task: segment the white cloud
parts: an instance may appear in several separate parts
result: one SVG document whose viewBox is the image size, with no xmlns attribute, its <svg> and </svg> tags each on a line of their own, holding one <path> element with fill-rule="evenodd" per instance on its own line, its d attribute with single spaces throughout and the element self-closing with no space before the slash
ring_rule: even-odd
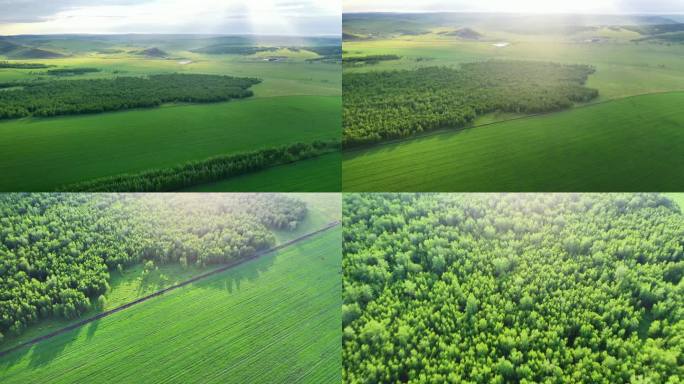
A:
<svg viewBox="0 0 684 384">
<path fill-rule="evenodd" d="M 340 34 L 340 24 L 341 6 L 334 1 L 318 0 L 151 0 L 134 2 L 123 0 L 88 5 L 81 1 L 64 1 L 63 7 L 53 9 L 47 15 L 43 7 L 39 12 L 32 14 L 28 11 L 21 13 L 14 12 L 14 18 L 21 22 L 3 23 L 0 17 L 0 33 L 5 34 L 91 33 L 242 33 L 306 35 Z M 25 8 L 28 0 L 9 0 L 9 2 L 21 2 Z"/>
</svg>

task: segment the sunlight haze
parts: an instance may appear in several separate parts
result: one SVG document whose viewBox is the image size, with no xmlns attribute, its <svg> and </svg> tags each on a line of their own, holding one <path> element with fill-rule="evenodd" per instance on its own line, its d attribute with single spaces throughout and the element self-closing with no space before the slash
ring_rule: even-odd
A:
<svg viewBox="0 0 684 384">
<path fill-rule="evenodd" d="M 95 34 L 121 33 L 240 34 L 283 35 L 334 35 L 340 33 L 340 7 L 338 2 L 322 0 L 138 0 L 108 0 L 95 2 L 80 0 L 68 0 L 47 2 L 35 0 L 0 0 L 0 34 L 6 35 L 25 34 L 55 34 L 72 33 Z"/>
</svg>

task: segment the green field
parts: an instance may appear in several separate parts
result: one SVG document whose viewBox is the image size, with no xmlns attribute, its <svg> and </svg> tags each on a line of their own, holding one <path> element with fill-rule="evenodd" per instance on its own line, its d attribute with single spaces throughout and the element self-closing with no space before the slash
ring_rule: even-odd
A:
<svg viewBox="0 0 684 384">
<path fill-rule="evenodd" d="M 340 332 L 341 284 L 340 274 L 341 232 L 338 228 L 277 252 L 239 266 L 226 272 L 133 307 L 52 339 L 4 357 L 0 361 L 0 378 L 3 383 L 144 382 L 182 383 L 191 381 L 208 383 L 245 382 L 331 383 L 341 381 L 341 337 Z"/>
<path fill-rule="evenodd" d="M 582 191 L 662 191 L 684 189 L 684 180 L 681 176 L 684 165 L 680 143 L 684 143 L 684 93 L 669 93 L 632 97 L 546 115 L 498 123 L 455 132 L 443 133 L 364 150 L 345 153 L 343 160 L 343 188 L 347 191 Z"/>
<path fill-rule="evenodd" d="M 305 48 L 286 48 L 249 55 L 196 53 L 195 49 L 232 39 L 225 37 L 144 35 L 128 41 L 115 36 L 79 37 L 68 36 L 0 38 L 19 44 L 71 55 L 63 58 L 10 60 L 19 63 L 40 63 L 50 65 L 50 69 L 77 68 L 96 68 L 101 71 L 72 76 L 49 76 L 46 69 L 0 69 L 0 82 L 23 81 L 35 79 L 42 81 L 63 81 L 172 73 L 224 75 L 259 78 L 262 82 L 252 87 L 254 96 L 244 100 L 205 104 L 182 104 L 117 112 L 52 118 L 29 118 L 0 121 L 0 171 L 3 175 L 0 185 L 2 191 L 43 191 L 78 182 L 103 177 L 173 166 L 190 161 L 200 161 L 213 156 L 230 154 L 301 142 L 309 143 L 317 139 L 338 139 L 340 134 L 341 75 L 339 64 L 306 61 L 320 56 Z M 263 38 L 262 45 L 281 46 L 336 44 L 334 40 Z M 141 48 L 157 47 L 167 53 L 168 57 L 146 57 L 135 53 Z M 312 170 L 318 173 L 338 172 L 340 165 L 325 160 Z M 326 190 L 330 188 L 326 179 L 320 183 L 302 185 L 303 190 Z M 260 182 L 265 190 L 283 190 L 280 180 Z M 251 44 L 240 39 L 239 44 Z"/>
<path fill-rule="evenodd" d="M 682 116 L 680 112 L 684 87 L 684 45 L 633 41 L 643 36 L 627 27 L 629 23 L 672 22 L 663 18 L 605 19 L 601 16 L 587 16 L 576 31 L 573 17 L 566 15 L 551 16 L 548 21 L 540 16 L 518 15 L 517 19 L 504 15 L 434 14 L 353 14 L 344 16 L 343 28 L 348 37 L 343 46 L 345 57 L 380 55 L 397 55 L 401 59 L 381 61 L 372 65 L 344 65 L 343 75 L 358 72 L 416 69 L 420 67 L 442 66 L 457 67 L 462 64 L 492 60 L 528 60 L 593 66 L 596 71 L 587 78 L 586 87 L 598 89 L 599 95 L 591 104 L 626 99 L 585 111 L 575 110 L 494 125 L 488 123 L 519 118 L 521 114 L 497 112 L 477 117 L 468 131 L 414 136 L 414 140 L 395 144 L 383 143 L 363 149 L 351 149 L 343 154 L 343 191 L 417 190 L 448 191 L 596 191 L 681 189 L 680 175 L 684 170 L 679 149 L 684 145 Z M 478 39 L 462 38 L 444 33 L 467 26 L 481 35 Z"/>
<path fill-rule="evenodd" d="M 227 153 L 248 151 L 295 142 L 307 142 L 319 139 L 335 139 L 339 137 L 340 117 L 340 98 L 335 96 L 291 96 L 255 99 L 206 105 L 180 105 L 147 110 L 139 110 L 73 117 L 61 117 L 45 119 L 27 119 L 0 123 L 0 171 L 3 175 L 0 185 L 2 191 L 46 191 L 68 184 L 100 177 L 172 166 L 181 163 Z M 323 166 L 333 165 L 331 173 L 340 165 L 324 163 Z M 272 190 L 279 190 L 279 185 L 272 185 Z"/>
<path fill-rule="evenodd" d="M 341 190 L 341 153 L 332 153 L 311 159 L 303 160 L 290 164 L 275 167 L 265 170 L 231 178 L 225 181 L 202 185 L 187 189 L 182 192 L 191 192 L 240 191 L 273 191 L 273 186 L 277 185 L 280 192 L 300 191 L 317 192 L 332 192 Z"/>
</svg>

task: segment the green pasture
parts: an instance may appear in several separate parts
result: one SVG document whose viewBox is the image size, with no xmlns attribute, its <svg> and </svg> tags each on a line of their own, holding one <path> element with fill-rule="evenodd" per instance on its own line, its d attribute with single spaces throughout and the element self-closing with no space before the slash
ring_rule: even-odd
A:
<svg viewBox="0 0 684 384">
<path fill-rule="evenodd" d="M 312 192 L 332 192 L 341 190 L 341 154 L 338 152 L 279 166 L 256 172 L 231 178 L 227 180 L 196 186 L 182 191 L 185 192 L 218 192 L 222 191 L 243 192 L 274 192 L 273 188 L 277 187 L 279 192 L 303 191 Z"/>
<path fill-rule="evenodd" d="M 0 123 L 0 191 L 46 191 L 68 184 L 99 177 L 173 166 L 187 161 L 204 159 L 212 156 L 254 150 L 298 142 L 338 139 L 341 125 L 340 107 L 341 99 L 337 96 L 291 96 L 287 97 L 256 98 L 224 103 L 191 105 L 177 105 L 151 109 L 143 109 L 92 115 L 7 121 Z M 329 170 L 338 173 L 339 164 Z M 275 185 L 270 189 L 279 190 L 281 186 Z M 322 165 L 335 165 L 328 162 Z"/>
<path fill-rule="evenodd" d="M 645 191 L 684 190 L 684 158 L 682 151 L 684 144 L 684 92 L 636 96 L 544 115 L 503 122 L 452 132 L 439 133 L 401 142 L 382 145 L 372 148 L 347 152 L 343 156 L 343 190 L 348 191 Z"/>
<path fill-rule="evenodd" d="M 274 382 L 301 383 L 341 382 L 341 345 L 340 324 L 341 292 L 341 232 L 338 228 L 277 252 L 249 262 L 215 276 L 156 298 L 67 333 L 13 353 L 0 359 L 0 380 L 4 383 L 63 383 L 86 382 L 108 383 L 137 382 L 269 383 Z"/>
</svg>

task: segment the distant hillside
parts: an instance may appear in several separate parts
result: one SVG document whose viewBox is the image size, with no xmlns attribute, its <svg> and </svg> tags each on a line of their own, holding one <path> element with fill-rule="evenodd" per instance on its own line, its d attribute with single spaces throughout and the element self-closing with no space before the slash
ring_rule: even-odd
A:
<svg viewBox="0 0 684 384">
<path fill-rule="evenodd" d="M 47 50 L 25 46 L 5 40 L 0 40 L 0 54 L 1 54 L 13 59 L 45 59 L 66 57 L 63 54 Z"/>
<path fill-rule="evenodd" d="M 44 59 L 59 58 L 66 57 L 66 55 L 59 53 L 42 49 L 36 48 L 20 48 L 11 52 L 7 54 L 7 56 L 16 59 Z"/>
<path fill-rule="evenodd" d="M 370 39 L 366 36 L 345 32 L 343 32 L 342 37 L 343 41 L 359 41 L 368 40 Z"/>
<path fill-rule="evenodd" d="M 260 52 L 270 51 L 271 52 L 275 51 L 279 48 L 272 47 L 268 47 L 246 46 L 242 45 L 220 44 L 210 46 L 193 50 L 193 52 L 197 53 L 214 54 L 228 54 L 247 55 L 251 55 Z"/>
<path fill-rule="evenodd" d="M 647 42 L 668 43 L 673 43 L 684 44 L 684 30 L 679 32 L 666 33 L 642 37 L 644 38 L 635 39 L 632 41 L 638 42 L 643 41 Z"/>
<path fill-rule="evenodd" d="M 454 31 L 446 32 L 442 33 L 447 36 L 454 36 L 469 40 L 478 40 L 483 37 L 483 35 L 476 31 L 472 29 L 468 28 L 461 28 L 459 29 Z"/>
<path fill-rule="evenodd" d="M 0 54 L 4 54 L 10 52 L 19 48 L 21 48 L 21 46 L 14 43 L 8 41 L 0 40 Z"/>
<path fill-rule="evenodd" d="M 646 25 L 642 25 L 636 26 L 634 25 L 622 26 L 622 28 L 633 31 L 639 33 L 643 35 L 654 35 L 666 33 L 680 32 L 684 31 L 684 23 L 679 23 L 675 24 L 666 24 Z"/>
<path fill-rule="evenodd" d="M 140 51 L 136 53 L 138 55 L 150 57 L 161 58 L 165 58 L 169 56 L 168 53 L 158 48 L 154 47 L 155 48 L 151 48 Z"/>
</svg>

